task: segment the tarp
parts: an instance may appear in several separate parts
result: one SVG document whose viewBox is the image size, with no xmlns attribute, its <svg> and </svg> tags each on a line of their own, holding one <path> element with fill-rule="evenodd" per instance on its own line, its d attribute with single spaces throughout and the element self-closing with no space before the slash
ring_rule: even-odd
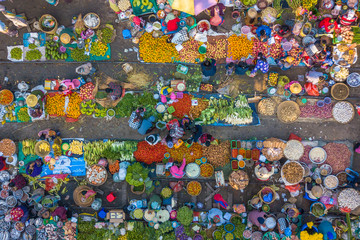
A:
<svg viewBox="0 0 360 240">
<path fill-rule="evenodd" d="M 180 11 L 188 13 L 192 15 L 197 15 L 199 14 L 206 9 L 211 7 L 217 4 L 217 0 L 173 0 L 173 3 L 171 4 L 172 8 Z"/>
</svg>

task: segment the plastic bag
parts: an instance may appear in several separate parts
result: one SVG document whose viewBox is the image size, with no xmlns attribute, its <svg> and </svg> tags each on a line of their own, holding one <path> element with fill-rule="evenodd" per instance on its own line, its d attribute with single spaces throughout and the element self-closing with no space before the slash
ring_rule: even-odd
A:
<svg viewBox="0 0 360 240">
<path fill-rule="evenodd" d="M 305 89 L 307 93 L 311 96 L 319 96 L 319 92 L 317 86 L 313 84 L 308 82 L 309 83 L 305 83 Z"/>
</svg>

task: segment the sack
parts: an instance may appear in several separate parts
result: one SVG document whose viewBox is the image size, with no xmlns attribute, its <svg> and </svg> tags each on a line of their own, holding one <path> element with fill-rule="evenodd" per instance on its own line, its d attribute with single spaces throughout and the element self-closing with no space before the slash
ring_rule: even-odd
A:
<svg viewBox="0 0 360 240">
<path fill-rule="evenodd" d="M 319 92 L 317 86 L 313 84 L 308 82 L 309 83 L 305 83 L 305 89 L 308 94 L 308 95 L 313 96 L 319 96 Z"/>
</svg>

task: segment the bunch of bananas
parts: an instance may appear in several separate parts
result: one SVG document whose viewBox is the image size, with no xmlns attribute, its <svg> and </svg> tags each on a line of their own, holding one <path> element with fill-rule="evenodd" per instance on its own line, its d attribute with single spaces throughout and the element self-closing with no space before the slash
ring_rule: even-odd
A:
<svg viewBox="0 0 360 240">
<path fill-rule="evenodd" d="M 86 144 L 83 146 L 84 150 L 84 160 L 90 165 L 96 164 L 100 158 L 101 158 L 104 151 L 111 145 L 113 141 L 101 142 L 103 141 L 93 141 L 95 142 L 90 142 Z"/>
<path fill-rule="evenodd" d="M 107 109 L 106 108 L 100 109 L 96 108 L 95 111 L 95 117 L 100 118 L 102 118 L 106 116 Z"/>
<path fill-rule="evenodd" d="M 13 122 L 17 120 L 15 113 L 15 104 L 11 104 L 13 105 L 10 105 L 6 107 L 5 106 L 5 111 L 7 112 L 4 116 L 5 119 L 3 120 L 9 120 L 7 121 Z"/>
<path fill-rule="evenodd" d="M 22 151 L 25 156 L 30 155 L 35 155 L 35 146 L 36 142 L 35 140 L 27 139 L 28 140 L 24 140 L 20 143 L 22 143 Z"/>
<path fill-rule="evenodd" d="M 81 114 L 92 115 L 95 109 L 96 103 L 93 101 L 89 100 L 89 101 L 82 102 L 81 105 Z"/>
<path fill-rule="evenodd" d="M 140 7 L 141 11 L 144 12 L 148 10 L 152 9 L 153 5 L 153 3 L 151 1 L 147 0 L 134 0 L 133 2 L 133 6 L 136 7 Z"/>
</svg>

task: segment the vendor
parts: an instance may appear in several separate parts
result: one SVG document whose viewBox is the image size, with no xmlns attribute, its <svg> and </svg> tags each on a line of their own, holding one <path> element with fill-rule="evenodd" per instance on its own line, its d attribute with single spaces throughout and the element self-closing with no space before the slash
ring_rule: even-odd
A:
<svg viewBox="0 0 360 240">
<path fill-rule="evenodd" d="M 249 68 L 245 61 L 239 61 L 235 68 L 235 74 L 240 75 L 244 75 L 249 69 Z"/>
<path fill-rule="evenodd" d="M 226 68 L 226 76 L 228 76 L 232 75 L 233 72 L 235 68 L 235 66 L 234 62 L 231 62 L 227 64 L 225 68 Z"/>
<path fill-rule="evenodd" d="M 211 135 L 207 133 L 204 133 L 204 135 L 203 133 L 199 139 L 199 142 L 203 145 L 208 146 L 206 147 L 210 146 L 213 141 L 215 141 L 215 138 Z"/>
<path fill-rule="evenodd" d="M 112 100 L 116 100 L 120 98 L 121 98 L 122 94 L 123 94 L 123 90 L 121 85 L 113 82 L 111 82 L 108 84 L 108 88 L 105 89 L 105 92 L 109 94 Z"/>
<path fill-rule="evenodd" d="M 9 184 L 9 187 L 15 188 L 16 190 L 24 188 L 27 184 L 27 182 L 25 178 L 25 177 L 20 174 L 19 174 L 15 176 L 16 177 L 12 179 Z"/>
<path fill-rule="evenodd" d="M 144 108 L 140 107 L 135 111 L 133 112 L 132 113 L 128 122 L 129 126 L 134 129 L 136 130 L 140 128 L 141 124 L 142 121 L 146 110 Z"/>
<path fill-rule="evenodd" d="M 280 68 L 280 69 L 284 71 L 290 69 L 292 67 L 295 60 L 295 58 L 291 56 L 288 56 L 283 58 L 278 61 L 278 65 Z"/>
<path fill-rule="evenodd" d="M 320 225 L 318 227 L 319 232 L 323 234 L 323 239 L 326 240 L 333 240 L 337 239 L 337 235 L 332 225 L 329 221 L 322 221 Z"/>
<path fill-rule="evenodd" d="M 6 170 L 7 169 L 6 164 L 6 158 L 1 156 L 0 157 L 0 171 Z"/>
<path fill-rule="evenodd" d="M 216 208 L 213 208 L 208 211 L 208 215 L 207 215 L 209 222 L 209 227 L 214 226 L 220 226 L 224 224 L 225 223 L 225 219 L 223 217 L 223 213 L 220 209 Z"/>
<path fill-rule="evenodd" d="M 198 142 L 198 141 L 202 134 L 202 126 L 197 124 L 195 125 L 191 128 L 192 135 L 191 138 L 192 142 Z"/>
<path fill-rule="evenodd" d="M 177 31 L 179 27 L 178 25 L 180 21 L 180 19 L 172 13 L 171 13 L 167 14 L 167 15 L 165 19 L 166 24 L 166 28 L 165 33 L 174 32 L 176 32 Z"/>
<path fill-rule="evenodd" d="M 287 25 L 282 25 L 279 30 L 277 34 L 280 38 L 286 38 L 290 37 L 292 32 L 291 31 L 290 27 Z"/>
<path fill-rule="evenodd" d="M 54 6 L 57 6 L 59 2 L 59 0 L 46 0 L 46 2 Z"/>
<path fill-rule="evenodd" d="M 262 211 L 254 210 L 250 212 L 249 211 L 248 217 L 248 221 L 259 228 L 259 230 L 263 231 L 267 231 L 268 229 L 266 225 L 265 224 L 266 213 Z"/>
<path fill-rule="evenodd" d="M 224 16 L 223 18 L 220 14 L 220 10 L 219 6 L 215 6 L 214 9 L 214 15 L 210 20 L 210 24 L 214 26 L 219 26 L 223 24 L 224 22 Z"/>
<path fill-rule="evenodd" d="M 82 75 L 91 75 L 96 72 L 96 70 L 92 65 L 91 63 L 88 63 L 84 64 L 76 68 L 76 73 Z"/>
<path fill-rule="evenodd" d="M 256 30 L 257 37 L 261 40 L 259 41 L 266 42 L 271 36 L 271 28 L 265 25 L 260 25 L 262 26 L 259 26 Z"/>
<path fill-rule="evenodd" d="M 259 69 L 263 73 L 267 73 L 269 70 L 269 64 L 266 59 L 263 55 L 264 54 L 260 53 L 258 55 L 256 64 L 254 69 L 251 71 L 249 76 L 252 77 L 254 77 Z"/>
<path fill-rule="evenodd" d="M 49 141 L 53 140 L 58 136 L 60 136 L 60 132 L 55 130 L 53 130 L 49 128 L 44 130 L 43 130 L 38 133 L 38 137 L 42 140 L 46 140 Z"/>
<path fill-rule="evenodd" d="M 183 158 L 183 161 L 181 166 L 179 167 L 175 165 L 174 164 L 171 168 L 170 166 L 170 172 L 172 176 L 179 179 L 183 177 L 185 174 L 184 169 L 186 165 L 186 160 L 187 159 Z"/>
<path fill-rule="evenodd" d="M 201 66 L 202 74 L 206 77 L 214 76 L 216 72 L 216 60 L 214 59 L 206 59 L 205 61 L 201 63 Z"/>
<path fill-rule="evenodd" d="M 15 222 L 20 221 L 23 223 L 24 223 L 28 220 L 29 216 L 29 212 L 27 207 L 25 205 L 21 205 L 17 207 L 15 207 L 11 210 L 10 211 L 10 219 Z"/>
<path fill-rule="evenodd" d="M 274 166 L 267 166 L 263 163 L 259 163 L 255 168 L 255 174 L 257 178 L 261 181 L 265 181 L 269 180 L 270 177 L 274 174 L 275 170 Z M 271 170 L 268 169 L 271 168 Z"/>
<path fill-rule="evenodd" d="M 41 159 L 36 159 L 38 160 L 33 161 L 28 164 L 26 168 L 26 172 L 29 176 L 34 177 L 35 177 L 41 174 L 42 170 L 42 167 L 43 163 Z"/>
<path fill-rule="evenodd" d="M 329 17 L 325 18 L 319 23 L 319 28 L 324 28 L 327 33 L 331 33 L 335 30 L 339 28 L 337 22 L 333 19 Z"/>
<path fill-rule="evenodd" d="M 355 24 L 358 19 L 357 15 L 356 14 L 354 9 L 350 9 L 345 13 L 347 14 L 342 15 L 340 18 L 340 23 L 342 26 L 346 26 L 355 25 Z"/>
</svg>

